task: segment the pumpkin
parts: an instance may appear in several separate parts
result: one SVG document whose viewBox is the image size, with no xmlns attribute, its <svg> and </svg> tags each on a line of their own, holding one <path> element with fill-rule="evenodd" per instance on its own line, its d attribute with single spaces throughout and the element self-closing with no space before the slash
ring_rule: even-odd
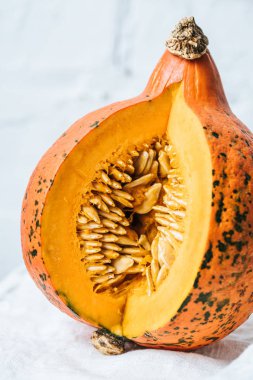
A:
<svg viewBox="0 0 253 380">
<path fill-rule="evenodd" d="M 74 123 L 43 156 L 31 177 L 23 202 L 21 226 L 23 255 L 26 266 L 36 284 L 55 306 L 77 320 L 105 329 L 107 335 L 123 337 L 143 346 L 179 350 L 192 350 L 223 338 L 247 319 L 253 310 L 252 282 L 253 278 L 253 191 L 252 187 L 253 167 L 253 138 L 251 133 L 233 114 L 226 99 L 218 71 L 207 48 L 208 41 L 191 16 L 180 21 L 167 43 L 167 48 L 154 70 L 144 91 L 137 97 L 110 105 L 89 114 Z"/>
</svg>

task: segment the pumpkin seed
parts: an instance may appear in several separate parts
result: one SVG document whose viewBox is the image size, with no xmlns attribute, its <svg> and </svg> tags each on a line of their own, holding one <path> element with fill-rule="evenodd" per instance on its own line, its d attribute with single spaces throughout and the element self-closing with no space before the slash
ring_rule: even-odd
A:
<svg viewBox="0 0 253 380">
<path fill-rule="evenodd" d="M 119 239 L 118 238 L 116 235 L 109 233 L 106 234 L 102 236 L 104 237 L 100 240 L 103 242 L 115 242 Z"/>
<path fill-rule="evenodd" d="M 97 229 L 102 227 L 102 225 L 100 224 L 98 224 L 94 222 L 88 222 L 87 224 L 83 225 L 84 228 L 88 230 Z"/>
<path fill-rule="evenodd" d="M 125 215 L 123 211 L 119 208 L 117 207 L 110 207 L 110 211 L 113 213 L 118 215 L 122 217 L 125 217 Z"/>
<path fill-rule="evenodd" d="M 109 212 L 99 211 L 98 213 L 105 218 L 113 221 L 116 222 L 120 221 L 123 218 L 118 215 L 111 212 L 107 213 Z"/>
<path fill-rule="evenodd" d="M 101 197 L 104 202 L 108 205 L 114 207 L 115 205 L 115 204 L 111 197 L 107 194 L 100 194 Z"/>
<path fill-rule="evenodd" d="M 121 226 L 118 226 L 118 227 L 112 230 L 109 231 L 112 232 L 117 235 L 124 235 L 128 232 Z"/>
<path fill-rule="evenodd" d="M 127 270 L 128 269 L 134 265 L 134 261 L 131 257 L 127 256 L 121 256 L 116 259 L 112 261 L 112 265 L 114 266 L 116 275 L 117 274 L 120 274 L 126 272 Z"/>
<path fill-rule="evenodd" d="M 127 274 L 134 274 L 143 273 L 145 270 L 145 268 L 141 266 L 137 265 L 136 266 L 132 266 L 132 267 L 127 269 L 125 272 Z"/>
<path fill-rule="evenodd" d="M 131 150 L 133 151 L 130 151 L 130 155 L 133 157 L 138 157 L 139 156 L 139 152 L 135 150 Z"/>
<path fill-rule="evenodd" d="M 82 210 L 83 214 L 89 219 L 94 221 L 99 224 L 100 224 L 100 219 L 98 214 L 96 210 L 93 206 L 88 206 L 84 207 L 83 205 Z"/>
<path fill-rule="evenodd" d="M 165 178 L 169 174 L 171 166 L 170 164 L 168 155 L 163 151 L 161 151 L 160 150 L 158 159 L 159 163 L 159 169 L 161 177 L 161 178 Z"/>
<path fill-rule="evenodd" d="M 89 220 L 89 219 L 82 215 L 78 215 L 77 222 L 81 224 L 87 224 Z"/>
<path fill-rule="evenodd" d="M 127 237 L 120 237 L 119 239 L 118 237 L 117 243 L 121 245 L 126 245 L 126 246 L 128 245 L 132 246 L 136 246 L 139 244 L 135 241 L 134 241 L 131 239 Z"/>
<path fill-rule="evenodd" d="M 83 245 L 84 249 L 86 247 L 101 247 L 102 245 L 102 243 L 98 241 L 86 241 L 81 243 L 83 243 L 82 247 Z"/>
<path fill-rule="evenodd" d="M 112 243 L 103 243 L 102 246 L 104 249 L 118 251 L 122 251 L 122 248 L 116 244 Z"/>
<path fill-rule="evenodd" d="M 131 201 L 134 200 L 133 196 L 132 196 L 128 193 L 124 191 L 120 190 L 113 190 L 113 194 L 115 194 L 115 195 Z"/>
<path fill-rule="evenodd" d="M 150 173 L 145 175 L 141 177 L 124 186 L 124 189 L 130 189 L 136 187 L 136 186 L 145 185 L 149 184 L 154 178 L 155 177 L 154 174 Z"/>
<path fill-rule="evenodd" d="M 145 174 L 149 173 L 151 167 L 156 154 L 155 155 L 155 151 L 151 149 L 150 149 L 148 153 L 149 156 L 145 167 L 143 171 L 143 174 Z"/>
<path fill-rule="evenodd" d="M 110 187 L 113 189 L 122 189 L 122 185 L 118 182 L 114 180 L 111 180 Z"/>
<path fill-rule="evenodd" d="M 84 240 L 98 240 L 102 238 L 103 236 L 103 235 L 95 233 L 93 233 L 87 234 L 82 232 L 80 235 L 80 237 Z"/>
<path fill-rule="evenodd" d="M 148 161 L 149 157 L 149 155 L 147 151 L 142 151 L 139 156 L 135 163 L 135 174 L 138 175 L 142 174 Z"/>
<path fill-rule="evenodd" d="M 97 195 L 97 196 L 94 197 L 89 200 L 91 204 L 96 205 L 98 208 L 99 209 L 103 210 L 101 211 L 109 212 L 109 209 L 107 205 L 102 201 L 101 197 Z"/>
<path fill-rule="evenodd" d="M 152 278 L 154 283 L 156 283 L 157 277 L 160 269 L 159 264 L 157 260 L 153 259 L 151 262 L 151 267 L 150 265 Z"/>
<path fill-rule="evenodd" d="M 110 231 L 108 229 L 101 227 L 103 228 L 97 228 L 96 231 L 97 233 L 102 234 L 108 233 Z"/>
<path fill-rule="evenodd" d="M 141 234 L 138 241 L 138 244 L 144 248 L 145 250 L 149 251 L 151 248 L 150 244 L 145 234 Z"/>
<path fill-rule="evenodd" d="M 134 174 L 135 170 L 134 166 L 130 164 L 127 164 L 125 169 L 127 173 L 132 174 L 130 175 Z"/>
<path fill-rule="evenodd" d="M 118 225 L 114 222 L 112 220 L 106 219 L 102 219 L 101 221 L 103 225 L 107 228 L 112 229 L 116 228 Z"/>
<path fill-rule="evenodd" d="M 111 273 L 107 274 L 97 277 L 93 278 L 95 279 L 93 280 L 95 284 L 98 284 L 103 283 L 109 280 L 110 279 L 114 278 L 114 274 L 109 274 Z"/>
<path fill-rule="evenodd" d="M 88 248 L 88 246 L 84 251 L 86 255 L 95 254 L 101 251 L 101 247 L 92 247 Z M 98 259 L 103 257 L 103 254 L 102 257 L 98 257 Z"/>
<path fill-rule="evenodd" d="M 107 185 L 110 185 L 111 184 L 111 180 L 109 176 L 103 171 L 101 171 L 101 178 L 103 182 Z"/>
<path fill-rule="evenodd" d="M 168 274 L 168 270 L 166 266 L 162 266 L 160 270 L 159 271 L 156 281 L 156 284 L 158 287 L 167 276 Z"/>
<path fill-rule="evenodd" d="M 109 186 L 105 185 L 104 183 L 100 183 L 94 182 L 93 185 L 94 190 L 98 191 L 100 193 L 108 193 L 108 194 L 112 192 L 112 191 Z"/>
<path fill-rule="evenodd" d="M 129 208 L 133 208 L 133 204 L 128 201 L 128 200 L 122 197 L 118 196 L 114 194 L 112 194 L 112 198 L 116 201 L 124 206 Z"/>
<path fill-rule="evenodd" d="M 154 161 L 152 164 L 152 165 L 150 169 L 150 173 L 154 175 L 156 178 L 158 174 L 158 168 L 159 166 L 157 161 Z"/>
<path fill-rule="evenodd" d="M 154 290 L 154 285 L 151 273 L 151 268 L 149 267 L 147 267 L 145 272 L 147 281 L 147 286 L 148 290 L 147 294 L 150 296 Z"/>
<path fill-rule="evenodd" d="M 170 267 L 171 261 L 171 256 L 173 255 L 174 249 L 167 239 L 163 237 L 161 237 L 159 238 L 158 247 L 158 261 L 161 268 L 164 265 L 168 267 Z"/>
<path fill-rule="evenodd" d="M 155 183 L 157 184 L 153 184 L 145 193 L 145 198 L 142 204 L 134 208 L 134 211 L 139 214 L 145 214 L 151 211 L 153 207 L 157 202 L 162 186 L 160 183 Z"/>
<path fill-rule="evenodd" d="M 129 247 L 126 247 L 122 248 L 122 253 L 130 254 L 132 255 L 145 256 L 148 252 L 145 250 L 141 248 Z"/>
<path fill-rule="evenodd" d="M 86 270 L 90 272 L 101 272 L 107 268 L 106 265 L 102 265 L 96 264 L 98 265 L 91 265 L 86 267 Z"/>
<path fill-rule="evenodd" d="M 105 250 L 105 248 L 102 252 L 104 256 L 105 256 L 110 259 L 117 259 L 115 258 L 119 257 L 120 254 L 118 252 L 111 250 Z"/>
<path fill-rule="evenodd" d="M 96 261 L 104 258 L 104 255 L 102 254 L 92 254 L 85 257 L 86 262 L 87 261 Z"/>
</svg>

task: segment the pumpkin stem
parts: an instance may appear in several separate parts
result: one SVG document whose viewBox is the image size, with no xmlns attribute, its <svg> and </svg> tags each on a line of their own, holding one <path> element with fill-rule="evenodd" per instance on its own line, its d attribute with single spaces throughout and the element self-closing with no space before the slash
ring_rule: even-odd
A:
<svg viewBox="0 0 253 380">
<path fill-rule="evenodd" d="M 209 44 L 208 38 L 204 34 L 202 30 L 195 22 L 194 17 L 186 17 L 181 19 L 175 27 L 166 43 L 166 46 L 171 53 L 182 57 L 188 60 L 191 60 L 199 58 L 206 53 L 208 42 Z"/>
<path fill-rule="evenodd" d="M 143 348 L 136 344 L 132 341 L 124 337 L 118 336 L 112 333 L 106 329 L 104 327 L 93 332 L 92 336 L 91 337 L 91 341 L 94 347 L 101 353 L 105 355 L 117 355 L 130 351 Z"/>
</svg>

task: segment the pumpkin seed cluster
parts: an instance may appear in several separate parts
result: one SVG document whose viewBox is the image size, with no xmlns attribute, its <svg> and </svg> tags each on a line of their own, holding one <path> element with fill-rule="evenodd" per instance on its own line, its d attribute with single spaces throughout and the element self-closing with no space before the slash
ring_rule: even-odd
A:
<svg viewBox="0 0 253 380">
<path fill-rule="evenodd" d="M 125 289 L 134 278 L 146 276 L 147 292 L 149 296 L 154 292 L 167 276 L 174 261 L 179 247 L 183 240 L 184 232 L 184 221 L 186 213 L 186 193 L 176 154 L 172 146 L 166 140 L 155 138 L 148 144 L 144 144 L 129 151 L 124 159 L 116 159 L 114 163 L 106 162 L 101 164 L 101 168 L 97 173 L 89 191 L 84 194 L 84 200 L 77 218 L 77 234 L 79 238 L 82 255 L 81 259 L 93 285 L 94 292 L 112 291 L 117 292 Z"/>
</svg>

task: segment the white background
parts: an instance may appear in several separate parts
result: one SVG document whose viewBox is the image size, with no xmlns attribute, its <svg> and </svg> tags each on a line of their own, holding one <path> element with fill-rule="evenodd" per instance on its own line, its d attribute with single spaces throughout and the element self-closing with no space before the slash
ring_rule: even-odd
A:
<svg viewBox="0 0 253 380">
<path fill-rule="evenodd" d="M 221 74 L 227 96 L 234 112 L 250 129 L 253 124 L 252 98 L 253 90 L 253 0 L 186 0 L 182 1 L 156 0 L 0 0 L 0 171 L 1 175 L 0 190 L 0 277 L 22 262 L 21 255 L 19 225 L 21 203 L 29 177 L 42 154 L 72 122 L 86 113 L 114 101 L 130 97 L 139 93 L 145 85 L 149 75 L 164 49 L 164 42 L 175 23 L 182 17 L 194 15 L 197 21 L 209 38 L 211 51 Z"/>
</svg>

